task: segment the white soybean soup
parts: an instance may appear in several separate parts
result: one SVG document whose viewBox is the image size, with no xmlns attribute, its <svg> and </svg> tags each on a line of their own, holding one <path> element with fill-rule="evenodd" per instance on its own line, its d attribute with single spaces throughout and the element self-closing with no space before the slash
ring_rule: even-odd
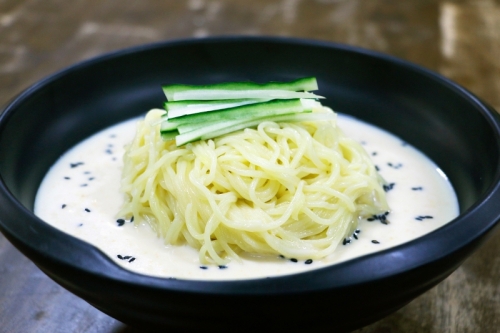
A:
<svg viewBox="0 0 500 333">
<path fill-rule="evenodd" d="M 345 134 L 359 141 L 371 157 L 380 174 L 386 181 L 387 200 L 391 209 L 388 216 L 377 216 L 361 221 L 355 233 L 340 244 L 333 254 L 321 260 L 296 260 L 292 258 L 272 257 L 242 254 L 240 261 L 233 260 L 227 266 L 203 265 L 199 263 L 198 251 L 186 245 L 166 245 L 147 224 L 137 225 L 116 215 L 122 205 L 123 195 L 120 191 L 121 170 L 124 146 L 134 138 L 137 119 L 129 120 L 106 129 L 85 140 L 63 155 L 50 170 L 40 186 L 35 203 L 35 213 L 46 222 L 63 231 L 96 246 L 124 268 L 146 275 L 180 279 L 223 280 L 257 278 L 291 274 L 319 268 L 392 247 L 419 237 L 442 226 L 458 215 L 458 203 L 452 187 L 441 170 L 423 154 L 393 135 L 376 127 L 347 116 L 339 115 L 338 124 Z"/>
</svg>

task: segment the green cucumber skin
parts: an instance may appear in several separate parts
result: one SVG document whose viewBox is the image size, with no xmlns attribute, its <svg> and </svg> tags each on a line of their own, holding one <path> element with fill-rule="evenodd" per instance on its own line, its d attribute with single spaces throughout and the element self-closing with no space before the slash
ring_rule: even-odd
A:
<svg viewBox="0 0 500 333">
<path fill-rule="evenodd" d="M 180 133 L 176 130 L 171 130 L 173 131 L 167 131 L 161 132 L 161 136 L 164 141 L 173 140 L 175 140 L 176 136 L 180 135 L 178 134 Z"/>
<path fill-rule="evenodd" d="M 160 126 L 160 130 L 162 133 L 172 131 L 177 129 L 180 124 L 176 122 L 173 121 L 163 120 Z"/>
<path fill-rule="evenodd" d="M 316 77 L 307 77 L 287 82 L 270 82 L 261 84 L 250 82 L 231 82 L 202 85 L 171 84 L 162 87 L 168 101 L 163 104 L 167 114 L 162 116 L 161 129 L 161 135 L 164 140 L 175 140 L 178 147 L 194 141 L 209 139 L 248 127 L 254 127 L 264 121 L 289 122 L 327 120 L 335 120 L 336 113 L 314 113 L 313 109 L 321 105 L 317 100 L 324 97 L 309 92 L 318 89 Z"/>
<path fill-rule="evenodd" d="M 283 122 L 317 121 L 328 120 L 335 120 L 337 115 L 333 112 L 327 113 L 298 113 L 275 115 L 249 119 L 228 121 L 224 123 L 217 123 L 210 126 L 206 126 L 199 129 L 176 136 L 175 138 L 177 146 L 181 146 L 195 141 L 211 139 L 219 136 L 240 130 L 245 128 L 254 127 L 264 121 Z"/>
<path fill-rule="evenodd" d="M 173 100 L 173 95 L 176 93 L 191 90 L 199 91 L 208 90 L 278 90 L 301 91 L 310 91 L 318 89 L 317 81 L 315 77 L 307 77 L 285 82 L 270 82 L 261 84 L 252 82 L 232 82 L 220 83 L 205 85 L 196 85 L 174 84 L 166 85 L 162 86 L 164 93 L 169 101 Z"/>
<path fill-rule="evenodd" d="M 230 100 L 193 100 L 173 101 L 169 101 L 164 103 L 164 107 L 166 111 L 170 111 L 180 109 L 192 107 L 211 106 L 216 106 L 228 104 L 253 103 L 257 103 L 266 101 L 267 100 L 257 99 L 250 100 L 246 99 L 234 99 Z"/>
<path fill-rule="evenodd" d="M 199 113 L 206 112 L 215 111 L 227 108 L 231 108 L 240 106 L 265 102 L 269 101 L 269 99 L 230 99 L 226 100 L 191 100 L 167 102 L 164 103 L 164 108 L 168 113 L 163 117 L 167 117 L 170 119 L 180 117 L 186 115 Z"/>
<path fill-rule="evenodd" d="M 311 110 L 305 109 L 300 99 L 294 99 L 292 100 L 274 100 L 262 103 L 245 105 L 238 107 L 202 113 L 193 114 L 175 118 L 171 120 L 169 119 L 163 121 L 161 129 L 162 131 L 174 129 L 182 125 L 187 124 L 204 123 L 237 119 L 252 117 L 254 118 L 286 113 L 298 113 Z"/>
<path fill-rule="evenodd" d="M 220 121 L 220 120 L 209 122 L 204 122 L 190 123 L 178 125 L 176 129 L 178 130 L 179 134 L 182 134 L 200 129 L 201 128 L 214 125 L 220 123 L 226 123 L 231 122 L 240 123 L 244 121 L 249 121 L 253 119 L 260 119 L 264 117 L 270 117 L 284 115 L 300 114 L 295 112 L 285 112 L 287 111 L 269 115 L 262 115 L 256 116 L 252 114 L 246 115 L 236 119 L 224 120 Z M 312 110 L 305 110 L 299 113 L 312 113 Z"/>
<path fill-rule="evenodd" d="M 212 132 L 218 131 L 224 128 L 231 127 L 231 128 L 235 125 L 239 124 L 245 121 L 237 120 L 233 120 L 231 121 L 221 122 L 217 122 L 186 133 L 180 134 L 175 137 L 176 145 L 181 146 L 188 143 L 200 140 L 202 135 L 205 135 Z"/>
<path fill-rule="evenodd" d="M 216 100 L 239 99 L 239 98 L 246 99 L 254 99 L 261 98 L 270 100 L 273 99 L 294 99 L 298 98 L 311 99 L 316 99 L 325 98 L 322 96 L 316 95 L 310 92 L 299 92 L 284 90 L 202 90 L 198 91 L 194 90 L 189 90 L 178 92 L 173 94 L 172 100 L 176 101 L 187 100 Z"/>
</svg>

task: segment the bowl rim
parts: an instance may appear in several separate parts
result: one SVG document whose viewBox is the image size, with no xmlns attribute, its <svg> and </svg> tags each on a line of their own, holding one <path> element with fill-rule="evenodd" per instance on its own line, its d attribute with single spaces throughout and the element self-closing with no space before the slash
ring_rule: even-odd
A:
<svg viewBox="0 0 500 333">
<path fill-rule="evenodd" d="M 209 281 L 165 278 L 150 276 L 130 271 L 116 264 L 106 255 L 94 246 L 61 232 L 35 216 L 33 212 L 20 203 L 10 191 L 0 174 L 0 194 L 9 202 L 11 207 L 31 222 L 40 226 L 45 230 L 50 230 L 51 237 L 71 237 L 73 243 L 86 249 L 91 248 L 91 257 L 100 263 L 98 269 L 79 266 L 45 249 L 24 243 L 20 234 L 0 220 L 0 228 L 12 242 L 21 244 L 48 257 L 53 261 L 111 280 L 124 282 L 142 287 L 211 294 L 279 294 L 302 293 L 362 284 L 397 275 L 448 256 L 465 245 L 471 244 L 495 226 L 500 219 L 500 209 L 495 210 L 494 201 L 500 202 L 500 165 L 497 165 L 494 181 L 475 203 L 451 222 L 432 232 L 409 242 L 384 250 L 326 267 L 290 275 L 242 280 Z M 394 64 L 438 81 L 475 106 L 497 135 L 497 147 L 500 147 L 500 118 L 494 109 L 489 106 L 468 90 L 440 74 L 408 61 L 384 53 L 346 44 L 309 39 L 273 36 L 221 36 L 219 37 L 174 39 L 136 46 L 99 55 L 64 68 L 36 82 L 24 90 L 11 100 L 0 115 L 0 131 L 19 105 L 35 93 L 62 77 L 79 70 L 92 67 L 94 64 L 115 59 L 136 53 L 158 50 L 163 48 L 197 44 L 263 42 L 269 43 L 335 49 L 364 55 Z M 416 244 L 424 244 L 431 249 L 433 243 L 445 233 L 459 233 L 464 241 L 450 244 L 446 251 L 441 251 L 440 255 L 411 257 L 410 253 L 415 250 Z M 392 260 L 395 264 L 376 271 L 370 268 L 374 257 Z M 474 229 L 469 222 L 469 227 L 459 232 L 457 228 L 464 225 L 468 221 L 475 221 Z M 479 215 L 487 217 L 488 222 L 477 223 L 474 216 Z M 359 272 L 359 266 L 367 264 L 363 274 L 351 274 L 355 271 Z M 343 271 L 340 277 L 337 271 Z"/>
</svg>

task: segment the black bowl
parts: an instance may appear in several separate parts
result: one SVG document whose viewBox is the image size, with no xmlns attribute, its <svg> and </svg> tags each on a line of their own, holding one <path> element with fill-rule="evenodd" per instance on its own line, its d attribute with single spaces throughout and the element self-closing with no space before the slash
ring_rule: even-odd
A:
<svg viewBox="0 0 500 333">
<path fill-rule="evenodd" d="M 126 323 L 140 327 L 164 327 L 188 330 L 228 330 L 239 327 L 256 330 L 282 328 L 294 330 L 328 329 L 338 331 L 355 329 L 377 320 L 401 307 L 448 276 L 481 244 L 500 218 L 500 131 L 498 114 L 465 89 L 434 73 L 404 61 L 358 48 L 316 41 L 276 38 L 229 37 L 198 40 L 174 41 L 139 47 L 103 56 L 71 67 L 42 80 L 15 98 L 0 117 L 0 228 L 7 238 L 53 280 L 104 312 Z M 37 188 L 48 169 L 62 153 L 84 138 L 114 123 L 136 116 L 163 103 L 161 84 L 179 82 L 199 83 L 242 80 L 262 81 L 291 79 L 304 76 L 316 76 L 327 105 L 391 131 L 427 154 L 448 176 L 457 192 L 461 215 L 445 226 L 421 238 L 391 249 L 318 270 L 287 276 L 250 280 L 217 282 L 154 278 L 133 273 L 120 268 L 96 248 L 58 231 L 34 216 L 33 205 Z"/>
</svg>

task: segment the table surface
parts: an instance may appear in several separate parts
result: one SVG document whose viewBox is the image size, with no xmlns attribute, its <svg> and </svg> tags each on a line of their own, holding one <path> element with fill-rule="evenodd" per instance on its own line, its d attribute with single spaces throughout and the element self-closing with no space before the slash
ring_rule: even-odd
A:
<svg viewBox="0 0 500 333">
<path fill-rule="evenodd" d="M 111 51 L 135 45 L 170 39 L 224 35 L 268 35 L 302 37 L 345 43 L 383 52 L 417 63 L 442 74 L 466 87 L 500 111 L 500 0 L 254 0 L 250 1 L 226 0 L 140 0 L 0 0 L 0 105 L 4 105 L 19 92 L 43 77 L 68 65 Z M 498 231 L 457 270 L 441 283 L 392 315 L 356 332 L 496 332 L 500 330 L 500 248 L 500 235 Z M 98 332 L 131 333 L 137 331 L 107 316 L 57 285 L 21 254 L 0 234 L 0 332 Z"/>
</svg>

